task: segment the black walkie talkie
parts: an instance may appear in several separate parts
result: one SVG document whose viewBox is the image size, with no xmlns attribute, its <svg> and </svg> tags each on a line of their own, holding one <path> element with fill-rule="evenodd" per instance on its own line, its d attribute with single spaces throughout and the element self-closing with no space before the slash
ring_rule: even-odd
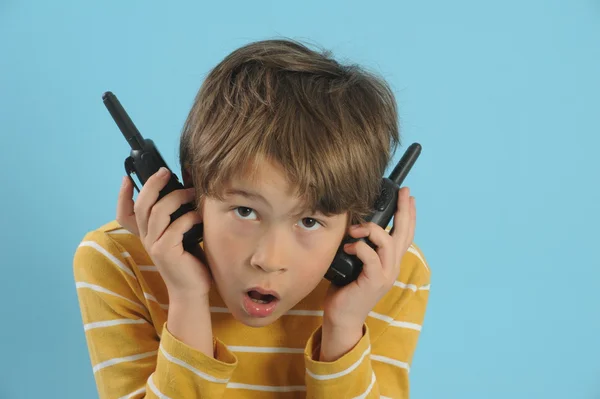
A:
<svg viewBox="0 0 600 399">
<path fill-rule="evenodd" d="M 398 192 L 399 188 L 420 154 L 422 146 L 417 143 L 413 143 L 406 151 L 388 178 L 382 178 L 380 185 L 380 189 L 379 194 L 373 206 L 373 213 L 364 219 L 367 221 L 375 223 L 385 229 L 388 225 L 397 210 Z M 360 241 L 364 241 L 370 246 L 375 249 L 375 245 L 365 238 L 346 237 L 342 242 L 330 267 L 326 273 L 325 278 L 338 286 L 344 286 L 357 279 L 362 270 L 363 263 L 357 256 L 346 253 L 343 248 L 345 244 Z M 392 227 L 390 234 L 394 231 Z"/>
<path fill-rule="evenodd" d="M 132 173 L 136 175 L 142 185 L 162 167 L 166 167 L 171 173 L 169 181 L 159 193 L 159 200 L 173 191 L 185 188 L 176 175 L 169 168 L 151 139 L 144 139 L 116 97 L 112 92 L 108 91 L 102 95 L 103 102 L 131 148 L 130 156 L 125 159 L 125 170 L 138 193 L 140 190 L 131 176 Z M 184 234 L 183 243 L 183 248 L 188 252 L 199 255 L 198 246 L 203 237 L 203 224 L 199 223 L 193 226 L 189 231 Z M 171 223 L 184 214 L 196 209 L 193 203 L 183 205 L 171 215 Z"/>
</svg>

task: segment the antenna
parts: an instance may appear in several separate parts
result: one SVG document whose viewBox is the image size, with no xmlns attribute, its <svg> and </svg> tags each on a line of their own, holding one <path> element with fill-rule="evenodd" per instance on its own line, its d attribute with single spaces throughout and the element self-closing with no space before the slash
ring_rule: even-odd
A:
<svg viewBox="0 0 600 399">
<path fill-rule="evenodd" d="M 421 151 L 421 145 L 417 143 L 413 143 L 406 151 L 401 159 L 391 173 L 389 179 L 391 180 L 399 186 L 400 186 L 408 174 L 410 170 L 416 161 Z"/>
<path fill-rule="evenodd" d="M 115 95 L 112 92 L 108 91 L 102 95 L 103 102 L 119 128 L 132 149 L 133 150 L 141 150 L 144 146 L 144 140 L 140 133 L 124 109 Z"/>
</svg>

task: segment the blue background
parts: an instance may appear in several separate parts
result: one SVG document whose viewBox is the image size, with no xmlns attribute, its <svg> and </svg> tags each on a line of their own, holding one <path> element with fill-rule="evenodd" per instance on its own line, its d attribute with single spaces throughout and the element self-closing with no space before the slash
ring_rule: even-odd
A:
<svg viewBox="0 0 600 399">
<path fill-rule="evenodd" d="M 250 41 L 283 36 L 311 42 L 332 50 L 338 58 L 362 64 L 385 76 L 397 94 L 404 144 L 395 158 L 414 140 L 423 144 L 423 153 L 406 182 L 417 199 L 418 219 L 416 238 L 433 270 L 430 304 L 412 370 L 412 398 L 600 398 L 600 257 L 597 250 L 600 196 L 600 3 L 596 0 L 540 0 L 491 2 L 456 0 L 345 2 L 340 1 L 266 2 L 198 2 L 104 1 L 100 2 L 4 0 L 0 4 L 0 162 L 2 224 L 0 311 L 2 358 L 0 365 L 0 398 L 84 398 L 97 397 L 72 276 L 72 255 L 84 233 L 114 218 L 116 200 L 128 147 L 100 100 L 103 91 L 113 90 L 145 136 L 154 139 L 170 166 L 177 169 L 177 145 L 182 124 L 206 73 L 230 51 Z"/>
</svg>

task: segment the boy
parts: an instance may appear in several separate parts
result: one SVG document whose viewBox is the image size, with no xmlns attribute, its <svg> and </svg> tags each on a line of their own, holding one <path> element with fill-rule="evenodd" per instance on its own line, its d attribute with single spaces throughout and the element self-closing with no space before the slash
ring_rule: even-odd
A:
<svg viewBox="0 0 600 399">
<path fill-rule="evenodd" d="M 169 171 L 158 172 L 145 183 L 134 204 L 132 183 L 125 177 L 119 195 L 116 220 L 88 233 L 74 255 L 74 272 L 88 347 L 100 398 L 107 398 L 405 398 L 409 397 L 409 368 L 424 317 L 429 291 L 429 270 L 422 253 L 412 242 L 416 221 L 414 200 L 406 186 L 400 190 L 393 234 L 364 220 L 378 192 L 378 184 L 399 141 L 395 99 L 385 83 L 355 66 L 342 66 L 328 56 L 291 41 L 271 40 L 249 44 L 233 52 L 211 71 L 199 92 L 184 127 L 180 145 L 180 162 L 185 189 L 173 192 L 158 201 L 158 192 L 168 181 Z M 343 238 L 347 235 L 370 238 L 378 251 L 363 243 L 349 244 L 344 250 L 365 262 L 359 279 L 344 287 L 335 287 L 323 278 Z M 201 221 L 204 225 L 203 258 L 182 251 L 182 234 Z M 170 214 L 183 204 L 193 201 L 197 209 L 170 223 Z"/>
</svg>

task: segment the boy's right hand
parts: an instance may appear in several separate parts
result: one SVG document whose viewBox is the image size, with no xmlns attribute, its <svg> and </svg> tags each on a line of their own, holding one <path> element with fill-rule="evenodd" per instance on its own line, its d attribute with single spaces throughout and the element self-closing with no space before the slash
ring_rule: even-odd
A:
<svg viewBox="0 0 600 399">
<path fill-rule="evenodd" d="M 159 193 L 165 186 L 169 180 L 171 172 L 165 169 L 152 175 L 142 187 L 134 204 L 133 197 L 133 185 L 128 177 L 124 177 L 118 199 L 116 220 L 123 227 L 140 238 L 147 252 L 162 276 L 168 290 L 170 300 L 177 299 L 202 299 L 207 297 L 212 283 L 212 277 L 207 267 L 195 256 L 184 250 L 182 242 L 184 233 L 191 229 L 193 225 L 203 222 L 199 211 L 191 211 L 179 217 L 170 225 L 170 215 L 182 205 L 193 201 L 195 196 L 194 189 L 182 189 L 171 192 L 158 201 Z"/>
</svg>

